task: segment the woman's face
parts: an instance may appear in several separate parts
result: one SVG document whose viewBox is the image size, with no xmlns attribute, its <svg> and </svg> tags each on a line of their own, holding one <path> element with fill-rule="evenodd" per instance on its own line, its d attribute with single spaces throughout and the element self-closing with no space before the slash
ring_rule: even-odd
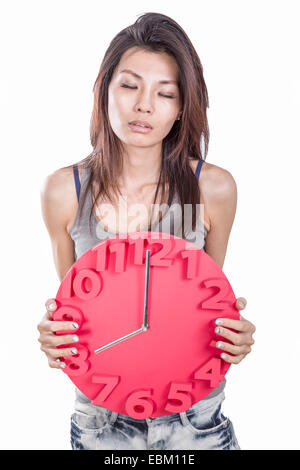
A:
<svg viewBox="0 0 300 470">
<path fill-rule="evenodd" d="M 119 63 L 115 70 L 109 86 L 108 95 L 108 110 L 110 123 L 114 132 L 123 143 L 131 146 L 146 147 L 160 143 L 169 133 L 175 121 L 180 116 L 180 100 L 178 82 L 178 70 L 176 62 L 172 57 L 165 53 L 155 53 L 135 48 L 130 48 L 123 54 Z M 130 121 L 147 121 L 152 127 L 151 131 L 146 133 L 139 132 L 128 125 Z M 170 81 L 170 83 L 159 83 L 162 81 Z"/>
</svg>

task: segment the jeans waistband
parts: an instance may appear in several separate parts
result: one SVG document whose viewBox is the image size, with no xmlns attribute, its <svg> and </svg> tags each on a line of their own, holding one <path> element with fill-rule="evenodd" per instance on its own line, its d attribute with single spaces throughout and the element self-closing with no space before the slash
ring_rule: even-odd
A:
<svg viewBox="0 0 300 470">
<path fill-rule="evenodd" d="M 188 411 L 197 411 L 197 413 L 204 413 L 211 409 L 218 407 L 222 403 L 225 398 L 225 394 L 224 391 L 215 396 L 211 398 L 202 400 L 194 404 L 187 410 L 183 412 L 179 413 L 174 413 L 162 416 L 148 418 L 139 420 L 131 417 L 127 415 L 121 414 L 117 412 L 112 411 L 102 406 L 92 405 L 90 400 L 77 389 L 76 391 L 75 410 L 77 413 L 82 414 L 93 416 L 101 415 L 105 414 L 111 425 L 116 421 L 118 417 L 123 420 L 127 421 L 136 422 L 143 422 L 152 423 L 153 421 L 158 422 L 168 422 L 173 419 L 174 419 L 174 415 L 182 415 Z"/>
</svg>

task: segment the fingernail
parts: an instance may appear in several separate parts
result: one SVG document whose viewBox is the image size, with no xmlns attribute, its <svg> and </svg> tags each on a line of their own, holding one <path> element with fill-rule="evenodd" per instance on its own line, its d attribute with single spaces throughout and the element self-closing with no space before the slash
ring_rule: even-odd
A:
<svg viewBox="0 0 300 470">
<path fill-rule="evenodd" d="M 218 342 L 217 344 L 217 348 L 222 348 L 223 346 L 222 342 Z"/>
<path fill-rule="evenodd" d="M 75 329 L 79 327 L 79 325 L 75 322 L 73 322 L 72 325 L 73 328 Z"/>
<path fill-rule="evenodd" d="M 221 332 L 221 328 L 219 327 L 218 326 L 215 330 L 215 332 L 219 334 Z"/>
<path fill-rule="evenodd" d="M 72 348 L 71 351 L 72 354 L 75 355 L 77 354 L 77 349 L 76 348 Z"/>
<path fill-rule="evenodd" d="M 239 301 L 239 306 L 243 308 L 244 306 L 245 308 L 245 303 L 241 301 Z"/>
<path fill-rule="evenodd" d="M 52 302 L 53 303 L 49 304 L 48 309 L 53 310 L 56 308 L 56 304 Z"/>
<path fill-rule="evenodd" d="M 67 365 L 63 362 L 61 362 L 60 366 L 61 368 L 65 368 L 66 366 Z"/>
<path fill-rule="evenodd" d="M 218 325 L 221 325 L 222 323 L 222 319 L 218 319 L 214 322 Z"/>
<path fill-rule="evenodd" d="M 221 356 L 222 359 L 226 359 L 226 354 L 224 353 L 222 353 Z"/>
<path fill-rule="evenodd" d="M 73 341 L 76 342 L 80 341 L 79 340 L 78 336 L 74 335 L 73 337 Z"/>
</svg>

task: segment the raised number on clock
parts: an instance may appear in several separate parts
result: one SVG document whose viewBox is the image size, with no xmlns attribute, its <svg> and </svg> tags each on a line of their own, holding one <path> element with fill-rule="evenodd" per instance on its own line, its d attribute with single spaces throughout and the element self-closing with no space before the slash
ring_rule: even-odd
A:
<svg viewBox="0 0 300 470">
<path fill-rule="evenodd" d="M 221 359 L 219 358 L 213 357 L 206 363 L 196 371 L 194 375 L 194 379 L 199 380 L 206 380 L 210 381 L 210 386 L 211 388 L 215 388 L 219 386 L 220 381 L 224 381 L 224 376 L 221 372 Z"/>
<path fill-rule="evenodd" d="M 92 402 L 93 405 L 102 405 L 118 384 L 120 380 L 120 376 L 109 376 L 96 374 L 92 374 L 92 382 L 95 383 L 100 384 L 104 384 L 104 386 L 93 401 Z"/>
<path fill-rule="evenodd" d="M 228 283 L 225 279 L 217 278 L 212 279 L 207 279 L 203 280 L 203 284 L 205 288 L 215 287 L 219 288 L 219 291 L 207 300 L 201 302 L 201 309 L 212 309 L 223 310 L 227 308 L 228 304 L 224 301 L 229 292 L 229 287 Z"/>
</svg>

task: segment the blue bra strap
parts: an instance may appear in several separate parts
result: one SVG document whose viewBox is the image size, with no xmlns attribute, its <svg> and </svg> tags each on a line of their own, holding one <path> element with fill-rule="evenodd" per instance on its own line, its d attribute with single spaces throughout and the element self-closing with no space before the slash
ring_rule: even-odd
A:
<svg viewBox="0 0 300 470">
<path fill-rule="evenodd" d="M 74 175 L 76 189 L 77 195 L 78 202 L 79 201 L 80 191 L 81 187 L 79 178 L 78 169 L 77 164 L 73 165 L 73 169 Z"/>
<path fill-rule="evenodd" d="M 73 165 L 73 169 L 77 196 L 78 201 L 79 201 L 80 191 L 81 188 L 77 165 L 75 165 L 77 164 Z M 197 166 L 195 174 L 198 181 L 199 179 L 199 177 L 202 166 L 204 160 L 199 160 Z"/>
<path fill-rule="evenodd" d="M 201 159 L 201 161 L 200 159 L 197 165 L 196 171 L 195 174 L 198 181 L 199 179 L 199 177 L 203 162 L 205 161 Z"/>
</svg>

